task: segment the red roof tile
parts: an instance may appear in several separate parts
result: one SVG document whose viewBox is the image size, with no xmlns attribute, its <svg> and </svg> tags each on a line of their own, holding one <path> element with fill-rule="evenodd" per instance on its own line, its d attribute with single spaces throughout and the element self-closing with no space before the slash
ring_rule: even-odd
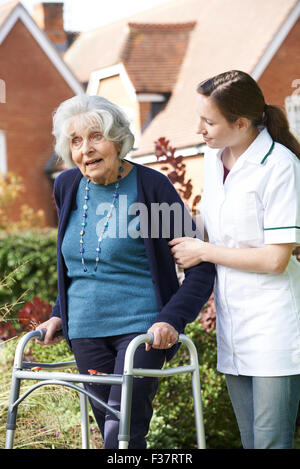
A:
<svg viewBox="0 0 300 469">
<path fill-rule="evenodd" d="M 124 64 L 132 82 L 137 92 L 151 92 L 168 93 L 172 91 L 177 79 L 181 64 L 186 52 L 189 38 L 189 34 L 195 25 L 195 22 L 188 23 L 160 24 L 153 24 L 129 23 L 130 32 L 121 58 Z"/>
</svg>

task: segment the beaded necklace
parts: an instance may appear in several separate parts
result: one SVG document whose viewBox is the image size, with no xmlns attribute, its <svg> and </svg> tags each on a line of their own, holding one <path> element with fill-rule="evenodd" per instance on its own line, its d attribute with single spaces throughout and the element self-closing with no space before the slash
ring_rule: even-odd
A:
<svg viewBox="0 0 300 469">
<path fill-rule="evenodd" d="M 120 185 L 119 181 L 122 177 L 120 173 L 124 172 L 124 168 L 120 165 L 119 172 L 115 186 L 115 190 L 110 208 L 106 216 L 106 219 L 102 230 L 98 239 L 96 251 L 95 265 L 93 270 L 97 273 L 98 264 L 100 260 L 99 256 L 101 252 L 101 244 L 105 233 L 108 228 L 109 224 L 109 219 L 111 218 L 113 209 L 114 209 L 117 199 L 119 195 L 118 190 Z M 87 179 L 86 181 L 84 201 L 83 210 L 82 222 L 81 224 L 82 228 L 80 232 L 80 250 L 81 260 L 83 267 L 83 271 L 92 276 L 96 274 L 92 272 L 89 273 L 85 263 L 84 254 L 85 251 L 84 246 L 84 238 L 88 215 L 87 213 L 88 209 L 89 192 L 90 188 L 89 185 L 91 181 Z"/>
</svg>

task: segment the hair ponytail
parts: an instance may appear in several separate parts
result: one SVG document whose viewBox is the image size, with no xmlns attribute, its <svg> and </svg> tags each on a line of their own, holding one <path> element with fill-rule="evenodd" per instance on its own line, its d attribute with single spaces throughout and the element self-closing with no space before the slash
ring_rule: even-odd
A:
<svg viewBox="0 0 300 469">
<path fill-rule="evenodd" d="M 197 92 L 205 96 L 212 98 L 227 121 L 231 123 L 235 122 L 241 116 L 248 118 L 254 126 L 265 125 L 267 129 L 274 141 L 282 144 L 289 149 L 300 159 L 300 144 L 294 135 L 290 132 L 289 125 L 286 115 L 279 107 L 265 104 L 265 100 L 262 92 L 257 83 L 251 76 L 244 72 L 236 70 L 232 70 L 215 76 L 200 83 L 197 88 Z"/>
<path fill-rule="evenodd" d="M 264 111 L 265 115 L 265 125 L 273 140 L 277 142 L 282 144 L 289 149 L 300 159 L 300 145 L 298 141 L 294 135 L 290 132 L 288 120 L 284 112 L 278 106 L 270 105 L 265 105 Z"/>
</svg>

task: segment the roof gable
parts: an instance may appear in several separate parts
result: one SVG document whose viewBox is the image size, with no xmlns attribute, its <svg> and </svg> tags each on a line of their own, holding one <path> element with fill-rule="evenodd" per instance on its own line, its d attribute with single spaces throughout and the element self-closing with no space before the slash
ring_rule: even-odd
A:
<svg viewBox="0 0 300 469">
<path fill-rule="evenodd" d="M 0 46 L 14 26 L 18 20 L 22 21 L 25 26 L 47 56 L 70 87 L 74 91 L 75 95 L 84 92 L 84 91 L 81 85 L 57 52 L 55 48 L 46 35 L 37 25 L 22 4 L 18 2 L 10 2 L 0 9 Z"/>
</svg>

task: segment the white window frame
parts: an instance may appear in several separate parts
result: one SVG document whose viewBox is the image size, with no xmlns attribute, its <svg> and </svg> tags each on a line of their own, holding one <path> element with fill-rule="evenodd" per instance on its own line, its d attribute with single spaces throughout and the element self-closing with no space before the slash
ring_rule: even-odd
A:
<svg viewBox="0 0 300 469">
<path fill-rule="evenodd" d="M 0 131 L 0 172 L 4 174 L 7 174 L 7 160 L 6 141 L 6 135 L 5 131 L 1 130 Z"/>
</svg>

